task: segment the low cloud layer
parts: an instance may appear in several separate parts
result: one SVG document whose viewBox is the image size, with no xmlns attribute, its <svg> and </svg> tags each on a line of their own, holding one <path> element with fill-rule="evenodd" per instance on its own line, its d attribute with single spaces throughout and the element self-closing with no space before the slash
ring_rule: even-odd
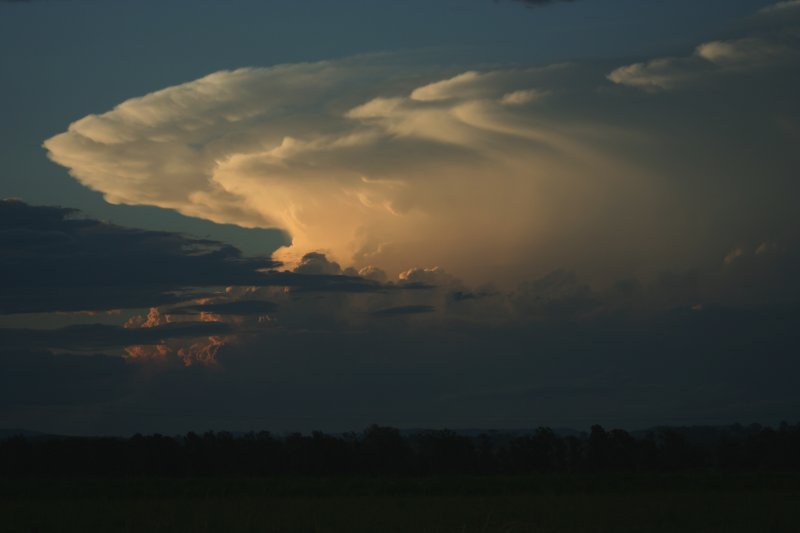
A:
<svg viewBox="0 0 800 533">
<path fill-rule="evenodd" d="M 654 280 L 622 279 L 608 287 L 595 287 L 572 271 L 561 269 L 526 280 L 511 290 L 467 283 L 441 268 L 412 268 L 392 277 L 373 266 L 354 273 L 319 253 L 308 254 L 292 271 L 262 273 L 263 283 L 198 288 L 167 302 L 142 290 L 142 302 L 150 295 L 149 309 L 110 316 L 116 323 L 96 324 L 99 315 L 53 313 L 26 317 L 26 327 L 0 327 L 0 426 L 72 433 L 176 432 L 208 429 L 347 430 L 378 422 L 403 426 L 520 427 L 543 424 L 580 427 L 599 422 L 633 428 L 662 423 L 715 423 L 748 420 L 777 421 L 796 411 L 800 401 L 794 382 L 800 296 L 800 242 L 741 242 L 718 256 L 712 267 L 663 272 Z M 64 208 L 37 208 L 15 202 L 17 229 L 14 250 L 36 250 L 36 258 L 55 258 L 65 239 L 48 234 L 71 224 L 122 239 L 136 231 L 79 218 L 64 219 Z M 80 290 L 89 293 L 106 293 L 108 277 L 98 273 L 96 286 L 86 279 Z M 73 253 L 69 261 L 76 267 L 95 268 L 96 255 Z M 73 325 L 45 328 L 51 314 Z M 77 250 L 87 237 L 67 232 Z M 106 255 L 126 257 L 123 248 L 108 247 Z M 64 289 L 49 283 L 50 294 L 62 294 Z M 36 293 L 36 283 L 19 290 Z M 177 261 L 162 253 L 161 262 Z"/>
<path fill-rule="evenodd" d="M 595 320 L 565 321 L 535 325 L 419 326 L 425 315 L 375 319 L 380 325 L 367 330 L 295 332 L 277 328 L 219 349 L 216 365 L 154 365 L 140 359 L 0 350 L 0 422 L 6 427 L 25 427 L 48 432 L 118 434 L 220 430 L 352 430 L 378 421 L 403 427 L 506 428 L 534 427 L 541 424 L 582 429 L 595 422 L 636 429 L 656 424 L 696 424 L 759 421 L 773 424 L 796 415 L 800 402 L 796 384 L 797 308 L 790 310 L 675 312 L 648 318 L 619 315 Z"/>
<path fill-rule="evenodd" d="M 234 247 L 213 241 L 193 238 L 174 233 L 126 228 L 83 217 L 73 208 L 31 206 L 17 200 L 1 200 L 0 205 L 0 243 L 3 253 L 0 263 L 0 314 L 27 312 L 104 310 L 148 306 L 179 301 L 181 290 L 188 287 L 252 284 L 258 284 L 264 277 L 258 270 L 278 266 L 268 258 L 246 258 Z"/>
<path fill-rule="evenodd" d="M 0 341 L 6 349 L 45 349 L 83 351 L 93 351 L 139 344 L 153 345 L 169 339 L 189 338 L 213 335 L 223 335 L 231 332 L 230 326 L 221 322 L 181 322 L 138 328 L 129 328 L 106 325 L 72 326 L 53 330 L 31 329 L 0 329 Z"/>
<path fill-rule="evenodd" d="M 274 270 L 281 264 L 268 257 L 244 257 L 237 248 L 223 243 L 167 232 L 150 231 L 123 227 L 84 217 L 75 209 L 49 206 L 32 206 L 18 200 L 1 200 L 0 205 L 0 247 L 4 251 L 0 260 L 0 314 L 31 313 L 62 311 L 104 311 L 116 309 L 139 308 L 178 303 L 203 293 L 203 287 L 236 286 L 272 286 L 310 292 L 369 292 L 383 290 L 380 282 L 360 277 L 356 271 L 343 272 L 337 265 L 324 272 L 291 272 Z"/>
</svg>

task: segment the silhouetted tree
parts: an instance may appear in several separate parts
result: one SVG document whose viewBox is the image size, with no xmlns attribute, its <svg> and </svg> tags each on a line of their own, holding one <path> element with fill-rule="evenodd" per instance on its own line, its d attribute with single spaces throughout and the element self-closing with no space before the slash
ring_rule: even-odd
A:
<svg viewBox="0 0 800 533">
<path fill-rule="evenodd" d="M 372 475 L 507 474 L 654 471 L 683 471 L 701 468 L 723 472 L 742 471 L 800 471 L 800 426 L 783 423 L 776 429 L 754 425 L 723 428 L 662 428 L 637 435 L 618 429 L 607 431 L 599 425 L 593 426 L 588 434 L 560 436 L 549 428 L 540 428 L 528 435 L 484 434 L 472 438 L 452 431 L 423 431 L 404 437 L 398 429 L 373 425 L 360 434 L 335 436 L 317 432 L 307 435 L 296 433 L 280 438 L 264 432 L 236 436 L 226 432 L 189 433 L 182 437 L 136 435 L 127 439 L 118 438 L 14 437 L 0 440 L 0 477 L 95 476 L 251 476 L 368 474 Z"/>
</svg>

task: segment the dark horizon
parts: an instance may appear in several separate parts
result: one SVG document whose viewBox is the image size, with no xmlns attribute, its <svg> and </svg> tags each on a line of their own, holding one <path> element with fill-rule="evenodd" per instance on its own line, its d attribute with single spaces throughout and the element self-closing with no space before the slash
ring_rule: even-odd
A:
<svg viewBox="0 0 800 533">
<path fill-rule="evenodd" d="M 466 434 L 448 430 L 425 430 L 410 432 L 372 424 L 359 433 L 329 434 L 316 431 L 308 435 L 292 433 L 280 437 L 265 431 L 237 435 L 226 432 L 188 433 L 182 436 L 138 435 L 127 438 L 91 437 L 15 436 L 0 439 L 0 477 L 14 479 L 76 477 L 233 477 L 272 478 L 276 476 L 337 476 L 360 475 L 397 477 L 462 476 L 527 476 L 535 474 L 592 474 L 701 472 L 722 474 L 776 472 L 784 474 L 800 471 L 800 425 L 782 424 L 775 429 L 758 425 L 717 427 L 664 427 L 636 433 L 593 425 L 588 433 L 560 433 L 544 427 L 522 433 L 490 432 Z"/>
</svg>

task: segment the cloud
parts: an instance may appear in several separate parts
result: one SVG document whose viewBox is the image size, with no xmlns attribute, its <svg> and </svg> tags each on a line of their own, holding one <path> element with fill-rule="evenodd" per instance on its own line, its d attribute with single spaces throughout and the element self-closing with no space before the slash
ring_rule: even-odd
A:
<svg viewBox="0 0 800 533">
<path fill-rule="evenodd" d="M 274 267 L 279 264 L 267 258 L 244 258 L 236 248 L 219 242 L 188 237 L 174 233 L 131 229 L 80 217 L 76 210 L 56 207 L 38 207 L 12 200 L 2 200 L 0 204 L 0 244 L 5 252 L 2 264 L 2 284 L 13 287 L 82 286 L 203 285 L 258 282 L 259 276 L 256 270 Z"/>
<path fill-rule="evenodd" d="M 793 50 L 754 38 L 746 38 L 732 41 L 715 41 L 699 45 L 696 51 L 697 56 L 719 66 L 747 66 L 766 65 L 773 63 L 793 54 Z"/>
<path fill-rule="evenodd" d="M 444 270 L 440 267 L 426 268 L 422 268 L 416 267 L 400 273 L 398 276 L 399 281 L 404 284 L 425 284 L 433 286 L 441 285 L 446 286 L 459 284 L 458 280 Z"/>
<path fill-rule="evenodd" d="M 276 311 L 279 307 L 275 303 L 263 300 L 241 300 L 237 301 L 199 304 L 178 307 L 170 310 L 172 314 L 181 313 L 192 314 L 209 313 L 221 315 L 267 315 Z"/>
<path fill-rule="evenodd" d="M 123 102 L 111 111 L 82 118 L 44 143 L 50 158 L 113 203 L 156 205 L 205 219 L 251 227 L 279 227 L 291 234 L 292 244 L 275 255 L 291 269 L 356 274 L 364 268 L 377 268 L 392 278 L 410 268 L 439 266 L 472 283 L 500 281 L 506 288 L 559 268 L 580 271 L 592 284 L 709 262 L 740 237 L 745 220 L 770 240 L 788 209 L 785 199 L 793 194 L 788 132 L 798 120 L 790 98 L 797 84 L 784 60 L 795 45 L 787 32 L 758 32 L 737 39 L 711 40 L 687 57 L 658 59 L 617 68 L 577 64 L 530 67 L 430 69 L 372 57 L 224 71 Z M 615 83 L 657 91 L 681 87 L 689 91 L 702 78 L 706 92 L 646 102 L 614 88 L 605 76 Z M 759 160 L 770 160 L 771 170 L 758 186 L 752 179 Z M 719 121 L 719 107 L 737 109 Z M 780 208 L 766 213 L 772 194 Z M 730 150 L 730 146 L 751 146 L 750 151 Z M 763 201 L 751 202 L 755 188 Z M 312 254 L 325 254 L 325 265 Z"/>
<path fill-rule="evenodd" d="M 430 313 L 435 311 L 435 307 L 428 305 L 408 305 L 406 306 L 401 306 L 393 307 L 377 310 L 371 313 L 373 317 L 379 317 L 383 318 L 417 314 Z"/>
<path fill-rule="evenodd" d="M 52 159 L 67 166 L 86 185 L 102 191 L 110 202 L 142 203 L 174 208 L 189 215 L 249 226 L 280 226 L 292 233 L 293 247 L 281 257 L 299 263 L 304 255 L 324 250 L 338 262 L 356 263 L 359 269 L 391 256 L 396 268 L 400 256 L 413 264 L 417 257 L 408 257 L 409 247 L 419 246 L 408 234 L 440 230 L 440 219 L 450 214 L 438 213 L 442 184 L 419 178 L 440 173 L 442 182 L 451 182 L 466 163 L 484 158 L 475 151 L 483 136 L 522 137 L 510 130 L 493 133 L 491 124 L 470 123 L 472 114 L 501 109 L 500 102 L 484 99 L 488 97 L 519 105 L 531 102 L 532 91 L 508 73 L 470 73 L 412 89 L 406 98 L 373 98 L 364 103 L 347 104 L 342 88 L 371 76 L 374 66 L 331 62 L 217 73 L 197 81 L 126 102 L 110 113 L 87 117 L 73 124 L 67 133 L 46 141 Z M 420 205 L 417 199 L 432 188 L 431 206 Z M 410 149 L 429 153 L 413 161 L 403 155 Z M 427 126 L 442 117 L 447 130 Z M 341 111 L 333 114 L 329 108 L 340 107 Z M 477 109 L 467 102 L 476 99 Z"/>
<path fill-rule="evenodd" d="M 148 313 L 128 318 L 123 325 L 89 325 L 48 329 L 0 328 L 0 425 L 72 433 L 178 432 L 204 429 L 349 430 L 376 421 L 403 426 L 514 427 L 532 422 L 581 427 L 589 421 L 633 427 L 684 420 L 700 423 L 731 422 L 740 417 L 776 421 L 795 411 L 800 400 L 792 381 L 798 366 L 790 348 L 796 341 L 800 295 L 800 240 L 742 239 L 735 244 L 736 259 L 725 262 L 729 249 L 720 253 L 710 267 L 663 273 L 654 280 L 623 279 L 608 287 L 593 287 L 574 272 L 561 268 L 507 290 L 468 284 L 440 268 L 411 268 L 384 284 L 339 274 L 323 254 L 310 255 L 305 262 L 316 274 L 272 271 L 280 283 L 209 289 L 189 300 L 152 308 Z M 58 211 L 45 211 L 25 225 L 48 227 L 62 218 Z M 317 290 L 330 283 L 361 284 L 363 290 Z"/>
<path fill-rule="evenodd" d="M 789 66 L 800 60 L 800 39 L 798 39 L 797 26 L 790 18 L 782 19 L 766 29 L 759 28 L 758 16 L 751 21 L 751 35 L 733 39 L 711 41 L 698 45 L 690 56 L 658 58 L 617 68 L 608 75 L 608 79 L 615 83 L 650 91 L 671 90 L 702 82 L 712 76 L 723 74 L 739 74 L 743 72 L 764 70 L 778 66 Z M 782 2 L 761 10 L 758 14 L 772 18 L 779 13 L 784 14 L 788 11 L 800 13 L 798 2 Z"/>
<path fill-rule="evenodd" d="M 149 312 L 119 317 L 119 325 L 0 329 L 0 426 L 92 433 L 234 429 L 352 429 L 374 422 L 406 426 L 513 427 L 540 423 L 581 426 L 589 421 L 633 427 L 679 420 L 710 424 L 744 418 L 779 420 L 800 407 L 796 384 L 800 248 L 796 149 L 798 79 L 783 57 L 793 45 L 786 33 L 761 31 L 736 38 L 710 39 L 686 57 L 648 62 L 620 73 L 620 83 L 659 90 L 657 97 L 621 89 L 604 78 L 612 64 L 437 70 L 391 66 L 374 57 L 226 71 L 122 103 L 107 113 L 83 118 L 46 143 L 50 157 L 112 202 L 157 205 L 220 222 L 288 229 L 294 238 L 285 271 L 269 258 L 247 258 L 223 244 L 167 233 L 138 231 L 80 218 L 75 211 L 13 203 L 0 205 L 2 306 L 6 312 L 145 307 Z M 101 350 L 121 357 L 86 355 Z"/>
<path fill-rule="evenodd" d="M 293 271 L 300 274 L 319 275 L 342 275 L 342 270 L 338 263 L 329 261 L 325 255 L 318 252 L 309 252 L 303 256 L 298 264 Z"/>
<path fill-rule="evenodd" d="M 412 265 L 467 264 L 477 242 L 486 254 L 525 270 L 524 260 L 515 258 L 522 240 L 537 248 L 562 237 L 540 234 L 540 228 L 553 225 L 551 207 L 568 189 L 595 196 L 596 188 L 612 191 L 602 183 L 619 175 L 593 147 L 581 132 L 566 133 L 572 120 L 537 115 L 540 96 L 570 70 L 563 66 L 464 73 L 426 83 L 359 59 L 222 72 L 128 101 L 107 113 L 85 117 L 45 143 L 51 159 L 67 167 L 82 183 L 105 194 L 110 202 L 155 205 L 215 221 L 251 226 L 285 228 L 292 236 L 292 245 L 277 257 L 302 269 L 310 268 L 312 254 L 324 252 L 332 263 L 360 269 L 373 266 L 394 274 Z M 386 77 L 399 80 L 386 96 L 379 93 Z M 473 277 L 478 272 L 458 272 Z"/>
<path fill-rule="evenodd" d="M 686 65 L 682 65 L 680 60 L 673 58 L 660 58 L 645 62 L 628 65 L 617 68 L 608 75 L 608 79 L 614 83 L 652 91 L 657 90 L 668 90 L 687 82 L 695 77 L 694 71 L 692 67 L 697 68 L 697 64 L 685 61 Z"/>
<path fill-rule="evenodd" d="M 506 105 L 523 105 L 535 101 L 544 95 L 540 92 L 532 89 L 530 90 L 518 90 L 506 94 L 500 99 L 500 103 Z"/>
<path fill-rule="evenodd" d="M 510 428 L 544 424 L 582 429 L 592 423 L 611 424 L 631 429 L 666 423 L 730 423 L 743 419 L 774 423 L 796 412 L 800 402 L 796 386 L 797 306 L 788 308 L 679 310 L 652 316 L 623 314 L 535 324 L 419 324 L 438 313 L 415 315 L 415 320 L 375 319 L 375 327 L 334 331 L 318 328 L 299 331 L 272 329 L 220 349 L 216 365 L 158 365 L 139 360 L 66 354 L 0 353 L 0 426 L 27 427 L 41 431 L 91 434 L 172 433 L 213 429 L 290 431 L 318 429 L 341 431 L 361 428 L 375 420 L 403 427 Z"/>
<path fill-rule="evenodd" d="M 76 209 L 34 206 L 13 200 L 2 200 L 0 204 L 0 248 L 3 252 L 0 262 L 0 314 L 60 311 L 78 311 L 149 307 L 177 303 L 190 297 L 198 288 L 215 286 L 257 285 L 290 287 L 306 291 L 381 291 L 380 282 L 359 278 L 356 272 L 347 277 L 329 268 L 329 274 L 319 272 L 315 275 L 270 271 L 280 264 L 266 257 L 245 257 L 234 247 L 218 242 L 171 233 L 126 228 L 83 217 Z"/>
<path fill-rule="evenodd" d="M 715 73 L 767 68 L 774 65 L 787 62 L 797 58 L 798 54 L 796 49 L 757 38 L 744 38 L 728 41 L 713 41 L 699 45 L 692 56 L 681 58 L 661 58 L 617 68 L 607 76 L 613 83 L 649 90 L 666 90 L 678 88 L 696 82 L 704 77 Z"/>
<path fill-rule="evenodd" d="M 217 322 L 183 322 L 140 328 L 129 328 L 98 324 L 83 326 L 71 326 L 52 330 L 34 329 L 0 329 L 0 340 L 6 349 L 48 349 L 94 351 L 101 349 L 136 344 L 156 344 L 167 339 L 196 337 L 231 333 L 230 325 Z"/>
</svg>

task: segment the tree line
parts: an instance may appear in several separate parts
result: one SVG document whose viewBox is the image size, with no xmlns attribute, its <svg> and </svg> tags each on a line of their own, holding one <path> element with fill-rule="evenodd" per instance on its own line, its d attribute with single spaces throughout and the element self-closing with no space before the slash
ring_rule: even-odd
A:
<svg viewBox="0 0 800 533">
<path fill-rule="evenodd" d="M 618 429 L 608 431 L 596 424 L 589 432 L 562 435 L 546 427 L 526 433 L 493 432 L 461 433 L 447 430 L 404 432 L 394 428 L 374 425 L 359 433 L 332 435 L 319 432 L 278 436 L 265 432 L 236 435 L 226 432 L 189 433 L 183 436 L 138 435 L 128 438 L 94 437 L 13 437 L 0 441 L 0 475 L 7 477 L 90 476 L 264 476 L 293 475 L 316 476 L 347 475 L 398 476 L 454 475 L 507 475 L 545 473 L 669 472 L 688 470 L 737 471 L 800 471 L 800 425 L 781 424 L 778 428 L 755 426 L 661 428 L 634 433 Z"/>
</svg>

